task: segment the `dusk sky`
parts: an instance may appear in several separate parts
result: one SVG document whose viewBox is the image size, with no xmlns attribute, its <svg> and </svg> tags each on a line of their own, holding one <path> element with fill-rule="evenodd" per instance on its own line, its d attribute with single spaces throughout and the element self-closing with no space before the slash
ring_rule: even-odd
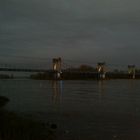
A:
<svg viewBox="0 0 140 140">
<path fill-rule="evenodd" d="M 94 63 L 100 61 L 105 61 L 106 63 L 123 65 L 124 64 L 135 64 L 140 66 L 140 1 L 138 0 L 0 0 L 0 55 L 1 61 L 12 61 L 10 57 L 11 56 L 39 57 L 44 58 L 62 57 L 64 59 Z M 15 57 L 15 61 L 18 61 L 19 59 Z"/>
</svg>

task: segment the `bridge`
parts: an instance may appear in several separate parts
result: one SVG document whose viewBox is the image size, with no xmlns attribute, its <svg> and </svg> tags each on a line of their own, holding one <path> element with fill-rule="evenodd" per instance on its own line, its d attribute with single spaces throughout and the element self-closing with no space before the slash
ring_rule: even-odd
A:
<svg viewBox="0 0 140 140">
<path fill-rule="evenodd" d="M 109 70 L 109 66 L 107 66 L 105 62 L 99 62 L 96 64 L 94 64 L 96 69 L 91 71 L 92 70 L 86 71 L 88 70 L 84 71 L 82 69 L 77 71 L 77 69 L 75 69 L 75 66 L 67 63 L 67 62 L 63 60 L 59 57 L 58 58 L 54 58 L 49 61 L 49 64 L 47 68 L 44 68 L 40 66 L 36 67 L 26 66 L 21 66 L 4 64 L 0 64 L 0 71 L 7 72 L 29 72 L 46 73 L 53 73 L 53 78 L 57 79 L 61 79 L 62 75 L 66 76 L 67 75 L 71 76 L 72 77 L 76 76 L 78 77 L 83 76 L 88 77 L 92 77 L 96 75 L 99 79 L 105 79 L 107 74 L 108 74 Z M 128 74 L 130 78 L 135 79 L 136 73 L 136 69 L 135 65 L 128 65 L 128 66 L 127 70 L 125 74 Z M 83 64 L 85 64 L 81 62 L 81 66 Z"/>
</svg>

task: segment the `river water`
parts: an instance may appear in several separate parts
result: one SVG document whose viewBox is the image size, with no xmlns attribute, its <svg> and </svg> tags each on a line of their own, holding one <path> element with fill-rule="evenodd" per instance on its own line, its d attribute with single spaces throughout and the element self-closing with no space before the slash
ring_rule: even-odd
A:
<svg viewBox="0 0 140 140">
<path fill-rule="evenodd" d="M 110 140 L 114 139 L 121 140 L 140 140 L 140 80 L 117 80 L 95 81 L 61 81 L 21 80 L 0 80 L 0 94 L 8 97 L 10 101 L 5 108 L 11 111 L 13 111 L 25 117 L 33 118 L 45 122 L 49 122 L 57 124 L 57 139 L 72 140 Z"/>
</svg>

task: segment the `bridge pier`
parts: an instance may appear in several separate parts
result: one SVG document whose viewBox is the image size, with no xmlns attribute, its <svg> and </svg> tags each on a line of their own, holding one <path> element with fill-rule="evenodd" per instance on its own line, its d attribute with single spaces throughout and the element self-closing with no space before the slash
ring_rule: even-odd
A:
<svg viewBox="0 0 140 140">
<path fill-rule="evenodd" d="M 135 79 L 135 74 L 136 76 L 135 72 L 136 74 L 135 69 L 135 65 L 128 65 L 128 70 L 129 78 L 134 79 Z"/>
<path fill-rule="evenodd" d="M 100 62 L 97 64 L 98 78 L 99 79 L 104 80 L 106 77 L 105 64 L 105 62 Z"/>
<path fill-rule="evenodd" d="M 60 80 L 61 78 L 62 71 L 61 70 L 62 61 L 60 57 L 58 58 L 53 58 L 53 67 L 54 75 L 53 75 L 55 80 Z"/>
</svg>

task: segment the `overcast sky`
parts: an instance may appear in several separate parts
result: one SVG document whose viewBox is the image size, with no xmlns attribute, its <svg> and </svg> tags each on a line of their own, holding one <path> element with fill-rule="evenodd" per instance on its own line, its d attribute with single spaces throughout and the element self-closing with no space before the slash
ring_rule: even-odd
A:
<svg viewBox="0 0 140 140">
<path fill-rule="evenodd" d="M 106 61 L 106 63 L 115 64 L 135 64 L 140 66 L 140 1 L 138 0 L 0 0 L 0 55 L 1 61 L 7 59 L 10 63 L 11 57 L 5 58 L 5 56 L 15 55 L 22 56 L 41 57 L 46 58 L 61 57 L 66 60 L 68 59 L 76 61 L 91 62 Z M 18 58 L 15 58 L 15 61 L 18 61 Z"/>
</svg>

